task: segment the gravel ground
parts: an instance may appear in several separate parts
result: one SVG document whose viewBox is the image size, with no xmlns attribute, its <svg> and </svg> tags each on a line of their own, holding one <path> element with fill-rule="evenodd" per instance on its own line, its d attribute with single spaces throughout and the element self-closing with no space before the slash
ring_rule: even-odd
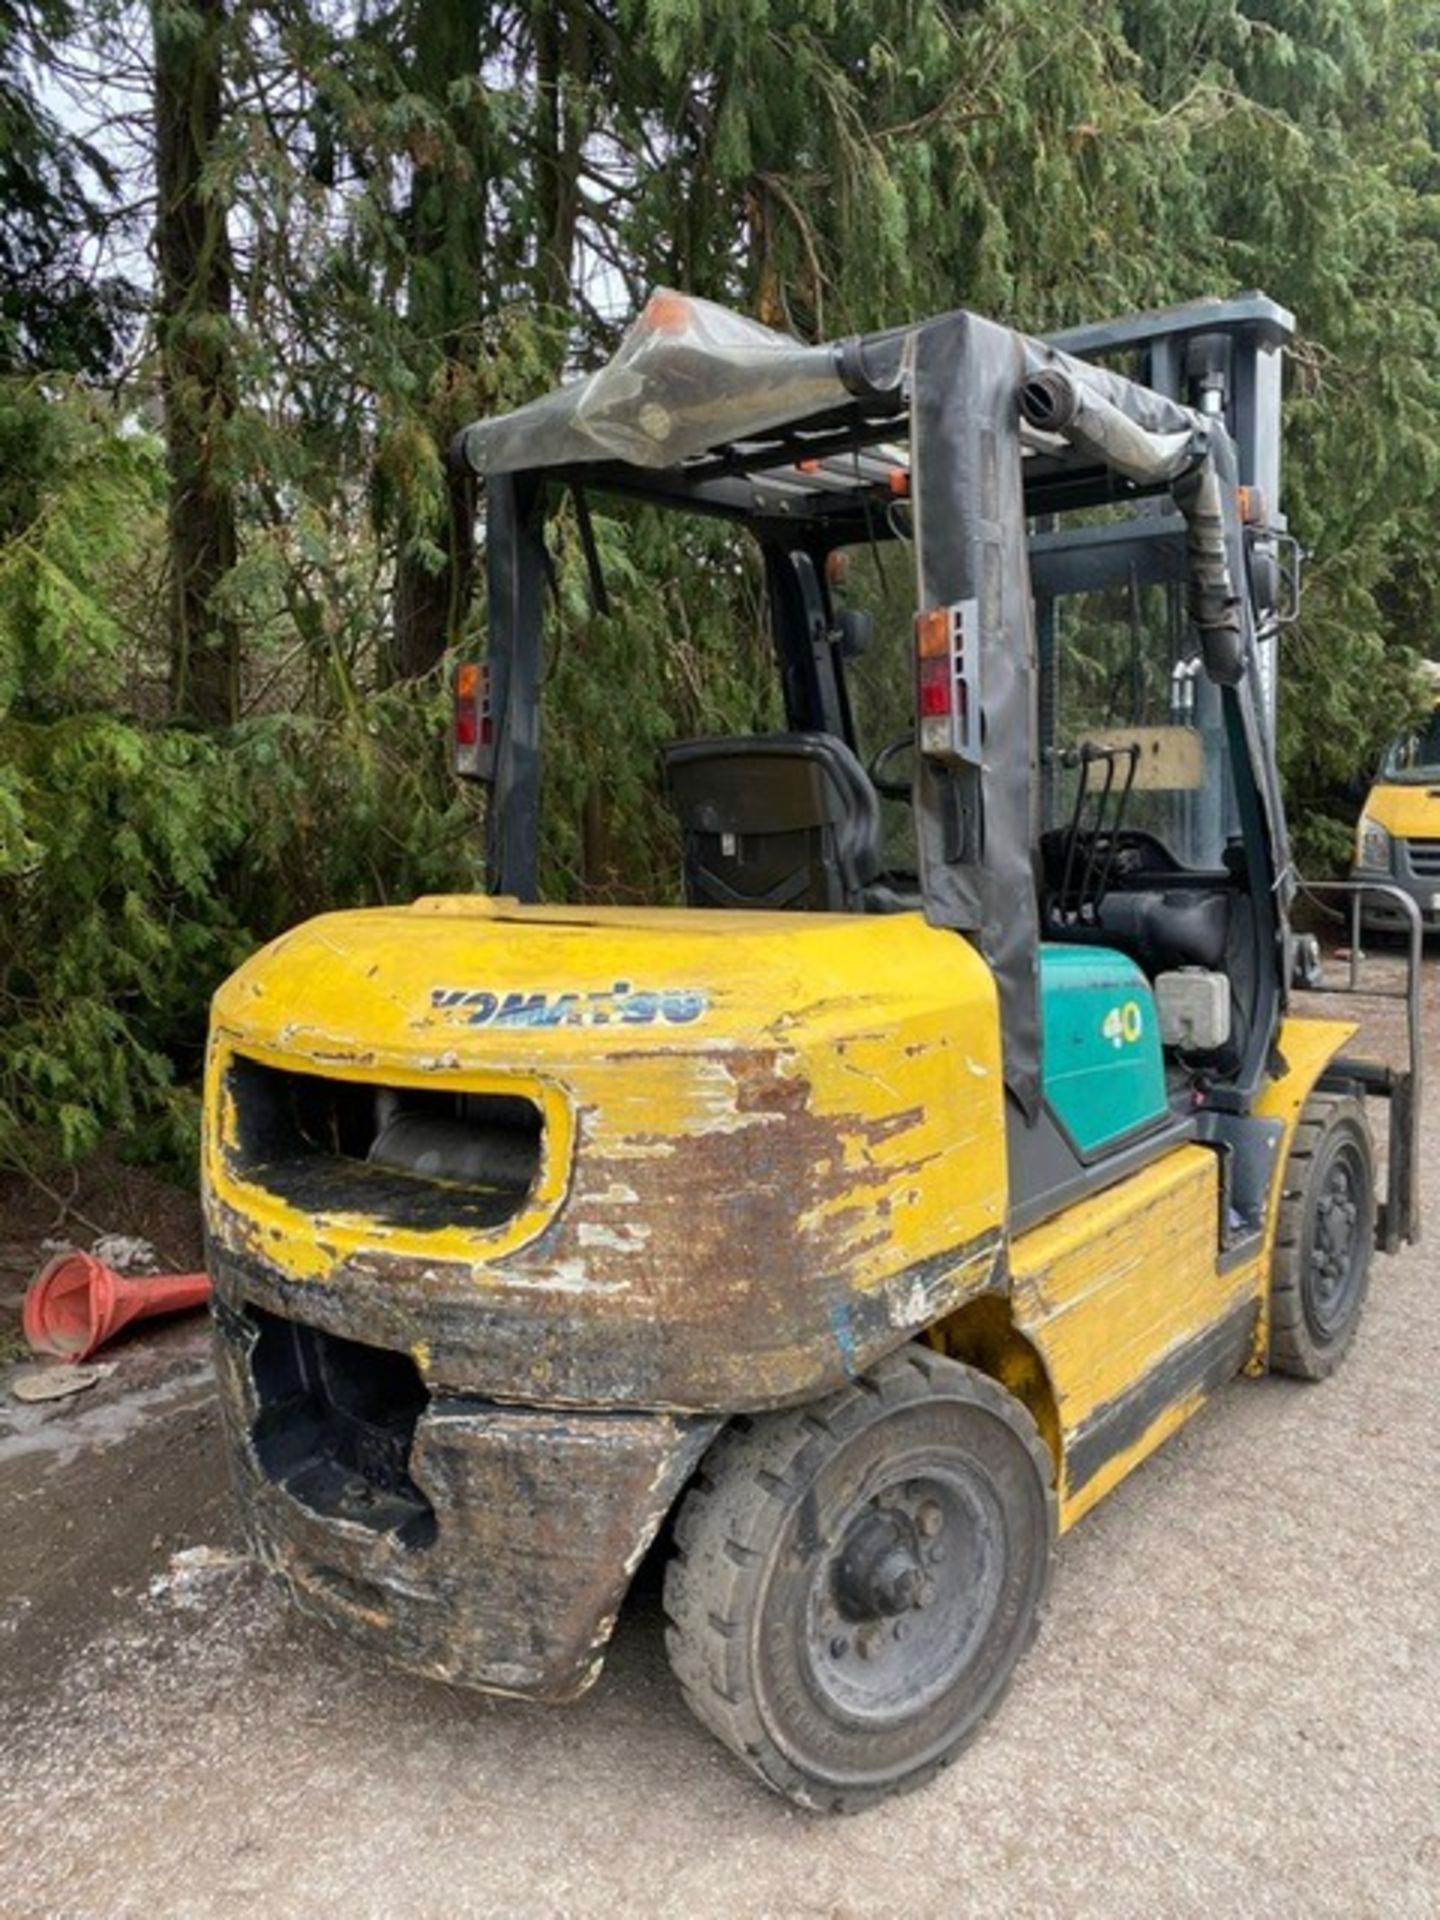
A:
<svg viewBox="0 0 1440 1920">
<path fill-rule="evenodd" d="M 602 1683 L 575 1708 L 546 1710 L 475 1698 L 398 1676 L 297 1617 L 233 1554 L 201 1333 L 193 1327 L 131 1353 L 121 1388 L 0 1428 L 0 1908 L 7 1916 L 623 1914 L 833 1916 L 943 1914 L 1429 1916 L 1440 1914 L 1440 1450 L 1437 1432 L 1440 1087 L 1426 1110 L 1429 1241 L 1377 1267 L 1371 1305 L 1351 1361 L 1325 1386 L 1238 1381 L 1064 1541 L 1041 1635 L 995 1725 L 948 1775 L 925 1793 L 844 1822 L 806 1817 L 763 1793 L 691 1722 L 668 1679 L 653 1585 L 627 1609 Z M 1440 1077 L 1440 967 L 1431 959 L 1426 994 L 1432 1080 Z"/>
</svg>

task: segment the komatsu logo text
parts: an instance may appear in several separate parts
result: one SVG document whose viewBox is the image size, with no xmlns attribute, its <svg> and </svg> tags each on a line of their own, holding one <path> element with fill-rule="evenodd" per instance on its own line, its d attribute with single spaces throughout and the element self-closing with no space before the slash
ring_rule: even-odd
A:
<svg viewBox="0 0 1440 1920">
<path fill-rule="evenodd" d="M 708 994 L 694 989 L 641 989 L 619 980 L 610 988 L 592 992 L 538 991 L 432 988 L 431 1007 L 450 1019 L 469 1026 L 535 1029 L 566 1026 L 689 1024 L 697 1020 L 710 1004 Z"/>
</svg>

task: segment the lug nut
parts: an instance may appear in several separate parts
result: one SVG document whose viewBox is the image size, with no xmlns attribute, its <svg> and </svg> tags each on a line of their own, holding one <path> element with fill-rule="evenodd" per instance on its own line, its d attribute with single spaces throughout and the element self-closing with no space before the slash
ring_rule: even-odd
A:
<svg viewBox="0 0 1440 1920">
<path fill-rule="evenodd" d="M 842 1658 L 849 1649 L 849 1641 L 843 1635 L 837 1635 L 830 1640 L 830 1654 L 837 1659 Z"/>
<path fill-rule="evenodd" d="M 932 1538 L 940 1532 L 944 1523 L 943 1511 L 938 1503 L 932 1500 L 921 1506 L 916 1517 L 916 1524 L 920 1533 L 927 1538 Z"/>
<path fill-rule="evenodd" d="M 945 1559 L 945 1550 L 942 1545 L 936 1544 L 928 1550 L 926 1557 L 929 1564 L 934 1565 L 940 1564 Z"/>
<path fill-rule="evenodd" d="M 862 1659 L 868 1660 L 874 1657 L 877 1650 L 877 1635 L 875 1629 L 868 1628 L 861 1631 L 856 1640 L 856 1649 Z"/>
</svg>

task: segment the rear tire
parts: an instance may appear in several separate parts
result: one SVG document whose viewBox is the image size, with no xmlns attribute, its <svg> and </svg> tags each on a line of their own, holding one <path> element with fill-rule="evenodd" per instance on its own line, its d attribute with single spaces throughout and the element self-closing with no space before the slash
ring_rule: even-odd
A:
<svg viewBox="0 0 1440 1920">
<path fill-rule="evenodd" d="M 1027 1410 L 990 1379 L 925 1347 L 909 1346 L 888 1357 L 865 1379 L 810 1407 L 736 1421 L 713 1446 L 680 1509 L 665 1584 L 668 1654 L 690 1705 L 701 1721 L 774 1790 L 807 1808 L 851 1812 L 924 1783 L 954 1758 L 997 1704 L 1036 1627 L 1054 1536 L 1053 1463 Z"/>
<path fill-rule="evenodd" d="M 1330 1376 L 1353 1342 L 1368 1289 L 1376 1220 L 1374 1146 L 1361 1102 L 1349 1096 L 1314 1094 L 1303 1109 L 1287 1162 L 1272 1265 L 1269 1364 L 1273 1371 L 1312 1381 Z"/>
</svg>

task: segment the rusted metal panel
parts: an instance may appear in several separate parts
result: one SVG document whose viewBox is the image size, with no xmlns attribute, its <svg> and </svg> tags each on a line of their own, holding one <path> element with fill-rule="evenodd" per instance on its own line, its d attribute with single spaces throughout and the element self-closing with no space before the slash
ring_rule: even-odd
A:
<svg viewBox="0 0 1440 1920">
<path fill-rule="evenodd" d="M 898 915 L 888 927 L 845 917 L 547 911 L 458 901 L 410 911 L 337 916 L 297 931 L 247 965 L 217 997 L 207 1081 L 204 1203 L 221 1335 L 222 1396 L 246 1528 L 256 1555 L 284 1578 L 300 1604 L 424 1673 L 500 1691 L 561 1700 L 588 1685 L 636 1562 L 725 1416 L 821 1396 L 1001 1277 L 1006 1193 L 999 1039 L 990 973 L 965 942 Z M 363 1096 L 522 1097 L 544 1116 L 537 1176 L 522 1199 L 489 1222 L 433 1191 L 422 1208 L 367 1205 L 370 1178 L 327 1179 L 337 1142 L 279 1180 L 242 1120 L 243 1090 L 278 1074 L 335 1078 Z M 405 1488 L 430 1504 L 417 1531 L 392 1485 L 319 1501 L 257 1441 L 256 1313 L 286 1327 L 400 1356 L 421 1407 L 405 1443 Z M 271 1394 L 261 1432 L 298 1431 L 306 1413 Z"/>
<path fill-rule="evenodd" d="M 254 1444 L 260 1404 L 250 1362 L 254 1330 L 222 1306 L 216 1344 L 226 1430 L 245 1535 L 254 1556 L 280 1577 L 302 1610 L 368 1643 L 394 1662 L 437 1679 L 547 1701 L 570 1700 L 593 1683 L 630 1578 L 675 1497 L 721 1424 L 719 1420 L 627 1413 L 587 1413 L 506 1408 L 451 1396 L 435 1396 L 417 1420 L 408 1471 L 433 1508 L 434 1530 L 424 1545 L 407 1545 L 401 1533 L 310 1510 L 267 1475 Z"/>
<path fill-rule="evenodd" d="M 1001 1236 L 989 1234 L 937 1257 L 914 1263 L 863 1295 L 849 1288 L 844 1274 L 797 1275 L 783 1248 L 746 1247 L 740 1269 L 676 1266 L 673 1287 L 652 1292 L 650 1312 L 597 1312 L 591 1290 L 579 1300 L 473 1289 L 468 1275 L 413 1261 L 353 1259 L 334 1268 L 332 1286 L 295 1282 L 260 1260 L 212 1247 L 208 1262 L 218 1291 L 236 1304 L 246 1300 L 346 1337 L 412 1351 L 435 1389 L 557 1406 L 741 1412 L 799 1403 L 833 1390 L 951 1309 L 1001 1281 Z"/>
</svg>

